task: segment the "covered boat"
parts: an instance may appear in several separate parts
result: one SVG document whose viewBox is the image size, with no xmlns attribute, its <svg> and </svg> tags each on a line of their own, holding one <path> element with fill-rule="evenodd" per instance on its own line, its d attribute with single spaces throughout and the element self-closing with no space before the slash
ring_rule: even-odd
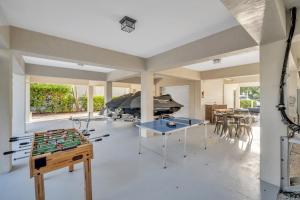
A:
<svg viewBox="0 0 300 200">
<path fill-rule="evenodd" d="M 141 113 L 140 111 L 141 107 L 141 92 L 135 92 L 137 93 L 132 93 L 120 96 L 120 97 L 115 98 L 106 104 L 107 109 L 112 112 L 116 112 L 117 111 L 121 114 L 129 114 L 133 115 L 137 117 L 140 117 Z M 154 115 L 157 116 L 157 115 L 172 114 L 178 111 L 183 105 L 180 104 L 176 102 L 172 99 L 171 95 L 168 94 L 154 97 Z"/>
</svg>

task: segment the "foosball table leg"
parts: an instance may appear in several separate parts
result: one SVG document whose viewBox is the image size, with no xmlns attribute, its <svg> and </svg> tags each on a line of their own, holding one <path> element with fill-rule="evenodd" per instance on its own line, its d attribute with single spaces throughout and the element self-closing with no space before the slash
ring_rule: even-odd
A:
<svg viewBox="0 0 300 200">
<path fill-rule="evenodd" d="M 34 179 L 36 200 L 45 200 L 44 184 L 44 179 L 43 174 L 39 174 L 35 176 L 34 175 Z"/>
<path fill-rule="evenodd" d="M 74 165 L 70 165 L 69 168 L 69 172 L 73 172 L 74 170 Z"/>
<path fill-rule="evenodd" d="M 92 200 L 92 186 L 91 169 L 91 161 L 92 160 L 88 159 L 84 161 L 84 168 L 85 188 L 85 192 L 86 200 Z"/>
</svg>

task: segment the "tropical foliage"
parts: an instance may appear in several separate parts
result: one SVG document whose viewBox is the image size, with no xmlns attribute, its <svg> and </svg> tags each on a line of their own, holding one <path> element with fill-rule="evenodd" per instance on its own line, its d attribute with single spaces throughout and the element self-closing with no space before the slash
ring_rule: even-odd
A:
<svg viewBox="0 0 300 200">
<path fill-rule="evenodd" d="M 258 106 L 257 105 L 257 101 L 256 100 L 244 99 L 242 100 L 240 100 L 240 108 L 250 108 Z"/>
<path fill-rule="evenodd" d="M 77 93 L 76 89 L 72 88 L 71 86 L 63 85 L 50 84 L 32 83 L 30 90 L 30 101 L 31 111 L 34 113 L 55 113 L 72 112 L 87 111 L 87 97 L 85 96 L 77 97 Z M 98 111 L 104 107 L 104 96 L 94 96 L 93 99 L 94 111 Z"/>
<path fill-rule="evenodd" d="M 256 87 L 241 87 L 240 89 L 240 93 L 244 98 L 240 100 L 240 107 L 243 108 L 248 108 L 255 107 L 259 105 L 260 95 L 260 87 L 258 86 L 254 86 Z"/>
<path fill-rule="evenodd" d="M 260 98 L 260 87 L 258 86 L 254 86 L 256 87 L 241 87 L 240 90 L 240 94 L 247 95 L 248 98 L 254 100 L 259 100 Z"/>
</svg>

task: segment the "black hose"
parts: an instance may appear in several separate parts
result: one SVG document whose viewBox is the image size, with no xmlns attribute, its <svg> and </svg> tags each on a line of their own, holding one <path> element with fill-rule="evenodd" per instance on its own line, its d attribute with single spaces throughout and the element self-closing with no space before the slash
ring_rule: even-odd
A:
<svg viewBox="0 0 300 200">
<path fill-rule="evenodd" d="M 295 132 L 300 131 L 300 125 L 295 123 L 291 120 L 289 118 L 287 115 L 286 110 L 285 102 L 284 97 L 284 93 L 285 79 L 288 62 L 290 49 L 291 49 L 291 45 L 295 29 L 296 25 L 296 21 L 297 9 L 298 8 L 294 7 L 291 10 L 291 26 L 288 39 L 287 40 L 287 44 L 284 59 L 283 65 L 280 82 L 280 100 L 278 105 L 277 106 L 277 107 L 281 114 L 282 120 L 289 128 L 292 132 L 291 136 L 293 136 Z"/>
</svg>

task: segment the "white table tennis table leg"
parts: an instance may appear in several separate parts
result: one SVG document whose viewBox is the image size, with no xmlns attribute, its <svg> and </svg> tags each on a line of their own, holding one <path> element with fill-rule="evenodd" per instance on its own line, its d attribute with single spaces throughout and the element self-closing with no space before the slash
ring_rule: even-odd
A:
<svg viewBox="0 0 300 200">
<path fill-rule="evenodd" d="M 187 130 L 185 127 L 184 132 L 184 159 L 187 155 L 186 154 L 186 148 L 187 134 Z"/>
<path fill-rule="evenodd" d="M 137 153 L 141 154 L 141 145 L 142 147 L 141 140 L 142 140 L 141 135 L 141 128 L 139 128 L 139 152 Z"/>
<path fill-rule="evenodd" d="M 167 135 L 168 134 L 164 133 L 163 138 L 163 146 L 164 160 L 164 164 L 163 168 L 166 169 L 167 167 Z"/>
</svg>

